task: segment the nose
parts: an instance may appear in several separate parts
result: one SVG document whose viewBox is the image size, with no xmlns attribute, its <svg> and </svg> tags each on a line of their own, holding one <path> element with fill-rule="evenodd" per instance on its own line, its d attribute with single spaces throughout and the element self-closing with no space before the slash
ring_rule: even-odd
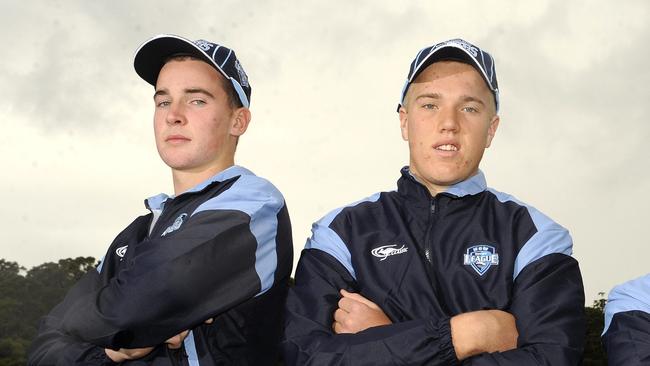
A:
<svg viewBox="0 0 650 366">
<path fill-rule="evenodd" d="M 185 124 L 186 120 L 185 109 L 183 103 L 173 102 L 169 106 L 166 118 L 166 122 L 171 125 L 172 124 Z"/>
<path fill-rule="evenodd" d="M 443 108 L 438 112 L 439 120 L 439 128 L 440 132 L 457 132 L 459 128 L 458 118 L 456 110 L 449 108 Z"/>
</svg>

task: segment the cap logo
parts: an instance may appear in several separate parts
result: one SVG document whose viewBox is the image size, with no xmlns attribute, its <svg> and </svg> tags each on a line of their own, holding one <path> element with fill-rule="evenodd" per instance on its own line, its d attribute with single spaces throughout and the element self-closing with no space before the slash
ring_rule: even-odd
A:
<svg viewBox="0 0 650 366">
<path fill-rule="evenodd" d="M 240 81 L 240 84 L 244 87 L 249 87 L 249 84 L 247 76 L 241 65 L 238 60 L 235 60 L 235 67 L 238 73 Z"/>
<path fill-rule="evenodd" d="M 474 57 L 478 57 L 478 54 L 479 50 L 475 47 L 463 40 L 459 39 L 455 39 L 450 41 L 444 42 L 437 44 L 434 48 L 434 50 L 444 45 L 455 44 L 460 46 L 468 52 Z"/>
<path fill-rule="evenodd" d="M 196 45 L 204 51 L 209 51 L 212 46 L 212 44 L 204 40 L 197 40 L 195 43 Z"/>
</svg>

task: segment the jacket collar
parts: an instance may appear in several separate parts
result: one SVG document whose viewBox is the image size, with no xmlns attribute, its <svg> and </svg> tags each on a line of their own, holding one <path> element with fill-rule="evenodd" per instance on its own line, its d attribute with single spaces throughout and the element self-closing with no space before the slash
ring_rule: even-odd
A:
<svg viewBox="0 0 650 366">
<path fill-rule="evenodd" d="M 188 190 L 180 194 L 179 196 L 194 192 L 198 192 L 215 182 L 221 182 L 237 176 L 248 175 L 255 175 L 251 171 L 243 167 L 236 165 L 234 165 L 214 175 Z M 162 210 L 166 201 L 175 198 L 172 194 L 171 196 L 161 192 L 160 194 L 150 197 L 145 200 L 145 207 L 152 211 Z"/>
<path fill-rule="evenodd" d="M 487 183 L 483 172 L 479 169 L 477 173 L 465 180 L 448 187 L 444 194 L 456 197 L 461 197 L 479 194 L 487 189 Z M 410 196 L 415 196 L 418 198 L 426 198 L 430 200 L 431 196 L 427 188 L 421 183 L 417 179 L 410 171 L 408 166 L 406 166 L 401 169 L 402 176 L 398 182 L 398 190 L 403 193 Z"/>
</svg>

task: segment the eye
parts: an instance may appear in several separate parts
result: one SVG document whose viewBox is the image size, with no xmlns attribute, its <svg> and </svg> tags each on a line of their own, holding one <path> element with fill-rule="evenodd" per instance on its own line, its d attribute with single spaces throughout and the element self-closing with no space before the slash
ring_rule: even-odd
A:
<svg viewBox="0 0 650 366">
<path fill-rule="evenodd" d="M 462 111 L 472 113 L 477 113 L 480 111 L 476 108 L 471 106 L 466 106 L 461 109 Z"/>
<path fill-rule="evenodd" d="M 196 100 L 191 100 L 190 103 L 191 104 L 199 106 L 202 106 L 206 104 L 206 102 L 202 100 L 198 99 L 194 99 Z"/>
<path fill-rule="evenodd" d="M 171 102 L 166 100 L 164 100 L 156 102 L 156 107 L 162 108 L 165 107 L 169 106 Z"/>
<path fill-rule="evenodd" d="M 422 107 L 424 109 L 431 109 L 431 110 L 439 108 L 437 106 L 437 105 L 430 103 L 425 103 L 427 104 L 423 104 Z"/>
</svg>

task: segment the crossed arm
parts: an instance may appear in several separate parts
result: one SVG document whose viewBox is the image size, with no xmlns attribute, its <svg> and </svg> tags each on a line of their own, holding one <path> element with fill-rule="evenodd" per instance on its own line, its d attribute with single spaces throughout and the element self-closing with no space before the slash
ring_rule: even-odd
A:
<svg viewBox="0 0 650 366">
<path fill-rule="evenodd" d="M 146 243 L 156 250 L 134 254 L 133 264 L 103 281 L 99 273 L 90 273 L 71 290 L 62 304 L 58 305 L 45 319 L 30 352 L 30 365 L 49 364 L 100 364 L 107 357 L 116 362 L 138 358 L 150 353 L 159 345 L 171 344 L 180 346 L 185 331 L 253 296 L 260 291 L 260 281 L 254 265 L 256 242 L 248 227 L 248 222 L 243 219 L 236 222 L 233 213 L 216 214 L 211 216 L 207 214 L 188 222 L 183 234 L 188 236 L 181 246 L 161 243 Z M 210 237 L 198 235 L 203 232 L 212 232 Z M 182 238 L 177 235 L 175 245 Z"/>
<path fill-rule="evenodd" d="M 516 348 L 518 335 L 514 317 L 509 313 L 498 310 L 482 310 L 457 315 L 451 318 L 450 323 L 452 343 L 458 360 L 462 360 L 481 353 L 503 352 Z M 334 313 L 334 322 L 332 328 L 336 334 L 354 334 L 372 327 L 392 324 L 392 322 L 378 305 L 357 293 L 351 293 L 343 289 L 340 292 L 341 298 L 338 303 L 338 307 Z"/>
<path fill-rule="evenodd" d="M 283 346 L 287 365 L 328 365 L 361 364 L 384 365 L 407 364 L 454 365 L 461 361 L 463 365 L 561 365 L 577 365 L 582 355 L 585 329 L 583 289 L 577 262 L 569 256 L 552 254 L 535 261 L 522 270 L 514 284 L 511 305 L 507 311 L 489 310 L 466 313 L 448 318 L 427 318 L 389 323 L 374 305 L 344 294 L 340 289 L 350 292 L 358 292 L 359 286 L 343 265 L 330 255 L 317 249 L 304 250 L 296 272 L 296 285 L 291 289 L 287 303 L 287 316 Z"/>
</svg>

